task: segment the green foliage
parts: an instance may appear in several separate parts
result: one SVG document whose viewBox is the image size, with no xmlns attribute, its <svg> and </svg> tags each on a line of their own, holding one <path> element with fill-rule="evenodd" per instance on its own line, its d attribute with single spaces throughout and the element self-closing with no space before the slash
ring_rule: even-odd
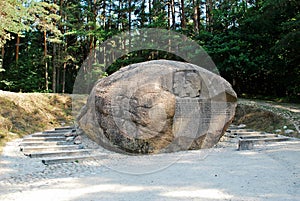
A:
<svg viewBox="0 0 300 201">
<path fill-rule="evenodd" d="M 299 1 L 271 0 L 265 1 L 259 1 L 246 5 L 244 1 L 238 2 L 227 1 L 220 4 L 218 9 L 214 10 L 214 19 L 213 30 L 209 35 L 205 32 L 201 33 L 198 38 L 212 57 L 219 69 L 221 74 L 234 85 L 235 90 L 240 94 L 247 93 L 247 94 L 284 97 L 284 96 L 299 97 L 300 76 L 299 78 L 299 46 L 299 22 Z"/>
<path fill-rule="evenodd" d="M 0 13 L 1 17 L 0 30 L 0 48 L 5 42 L 4 55 L 0 67 L 0 88 L 5 90 L 22 91 L 46 91 L 46 79 L 54 92 L 65 92 L 72 93 L 74 81 L 81 66 L 85 66 L 87 71 L 91 72 L 92 79 L 85 77 L 88 85 L 93 86 L 92 80 L 99 77 L 106 76 L 129 64 L 155 59 L 162 59 L 183 60 L 176 55 L 154 49 L 155 44 L 144 44 L 147 49 L 128 53 L 118 58 L 114 58 L 115 53 L 107 48 L 99 58 L 83 63 L 88 57 L 93 58 L 93 50 L 98 48 L 101 43 L 119 33 L 142 27 L 151 27 L 175 30 L 198 42 L 209 54 L 217 66 L 221 75 L 231 83 L 239 95 L 246 94 L 254 96 L 288 97 L 289 100 L 299 99 L 300 89 L 300 2 L 296 0 L 228 0 L 224 1 L 214 0 L 196 0 L 174 1 L 142 0 L 121 1 L 101 0 L 97 1 L 81 0 L 32 1 L 14 0 L 0 0 Z M 183 41 L 178 40 L 177 46 L 186 52 L 187 56 L 195 54 Z M 19 59 L 16 58 L 16 38 L 17 34 L 22 36 L 19 46 Z M 195 11 L 199 8 L 199 27 L 195 26 L 197 21 Z M 175 24 L 172 20 L 172 7 L 175 11 Z M 168 35 L 160 36 L 162 41 L 168 40 Z M 104 69 L 108 63 L 112 63 L 105 72 L 98 69 Z M 44 44 L 44 32 L 46 32 L 46 44 Z M 130 40 L 123 48 L 130 45 Z M 46 58 L 43 53 L 48 53 Z M 48 65 L 45 70 L 46 60 Z M 184 7 L 184 15 L 181 8 Z"/>
<path fill-rule="evenodd" d="M 0 28 L 0 47 L 3 47 L 7 40 L 9 40 L 13 38 L 12 33 L 17 34 L 21 33 L 21 31 L 26 30 L 30 28 L 28 24 L 22 23 L 28 20 L 30 16 L 29 15 L 22 1 L 18 0 L 6 0 L 8 1 L 1 0 L 0 3 L 0 15 L 1 19 Z"/>
<path fill-rule="evenodd" d="M 0 0 L 0 14 L 1 18 L 0 29 L 0 47 L 4 46 L 7 40 L 14 39 L 13 34 L 17 34 L 22 35 L 23 31 L 28 31 L 32 29 L 37 25 L 42 27 L 42 29 L 51 30 L 54 35 L 60 35 L 59 31 L 53 22 L 59 20 L 59 16 L 50 12 L 52 12 L 58 9 L 57 5 L 44 2 L 37 1 L 37 2 L 33 1 L 21 0 Z"/>
</svg>

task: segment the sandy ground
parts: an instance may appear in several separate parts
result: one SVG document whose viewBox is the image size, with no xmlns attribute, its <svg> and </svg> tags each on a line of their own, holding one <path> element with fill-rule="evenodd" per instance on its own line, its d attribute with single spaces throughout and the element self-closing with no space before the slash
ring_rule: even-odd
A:
<svg viewBox="0 0 300 201">
<path fill-rule="evenodd" d="M 116 154 L 104 153 L 104 157 L 91 162 L 75 165 L 72 174 L 64 172 L 53 177 L 42 176 L 37 179 L 28 180 L 28 174 L 34 177 L 44 168 L 51 168 L 51 166 L 45 167 L 37 160 L 33 160 L 20 156 L 16 148 L 17 142 L 11 142 L 6 148 L 1 158 L 0 201 L 9 200 L 45 200 L 82 200 L 86 201 L 95 200 L 115 201 L 136 200 L 202 200 L 263 201 L 267 200 L 282 201 L 300 201 L 300 141 L 287 142 L 275 143 L 258 146 L 252 151 L 236 151 L 236 145 L 204 150 L 182 152 L 171 154 L 164 154 L 153 156 L 124 156 Z M 56 171 L 73 167 L 71 164 L 65 164 L 57 169 Z M 13 178 L 20 174 L 18 183 Z M 27 177 L 22 179 L 22 175 L 27 175 Z"/>
</svg>

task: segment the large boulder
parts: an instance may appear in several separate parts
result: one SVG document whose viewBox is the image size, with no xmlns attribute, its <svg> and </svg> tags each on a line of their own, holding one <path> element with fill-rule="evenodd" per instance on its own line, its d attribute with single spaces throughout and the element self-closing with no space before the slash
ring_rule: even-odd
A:
<svg viewBox="0 0 300 201">
<path fill-rule="evenodd" d="M 135 64 L 122 68 L 115 73 L 98 81 L 91 92 L 85 106 L 78 117 L 78 122 L 81 128 L 96 142 L 109 149 L 116 151 L 124 151 L 128 153 L 153 153 L 170 152 L 182 150 L 209 148 L 215 145 L 219 140 L 231 122 L 234 116 L 236 105 L 237 96 L 229 83 L 221 77 L 202 68 L 192 64 L 180 62 L 163 60 L 153 61 Z"/>
</svg>

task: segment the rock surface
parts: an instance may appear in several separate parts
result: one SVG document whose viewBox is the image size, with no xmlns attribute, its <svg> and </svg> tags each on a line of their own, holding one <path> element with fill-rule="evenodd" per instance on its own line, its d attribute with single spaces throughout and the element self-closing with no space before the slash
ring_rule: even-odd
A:
<svg viewBox="0 0 300 201">
<path fill-rule="evenodd" d="M 172 152 L 182 150 L 208 148 L 212 147 L 217 143 L 232 120 L 235 112 L 237 96 L 228 82 L 219 76 L 193 64 L 173 61 L 161 60 L 153 61 L 135 64 L 125 67 L 108 77 L 100 80 L 94 87 L 85 106 L 78 117 L 78 122 L 80 126 L 94 141 L 111 150 L 118 151 L 124 151 L 127 153 L 141 153 L 145 154 L 149 153 Z"/>
</svg>

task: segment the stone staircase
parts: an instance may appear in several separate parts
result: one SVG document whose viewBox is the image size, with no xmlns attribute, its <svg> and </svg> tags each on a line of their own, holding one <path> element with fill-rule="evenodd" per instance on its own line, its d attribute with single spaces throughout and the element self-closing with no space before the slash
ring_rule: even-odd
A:
<svg viewBox="0 0 300 201">
<path fill-rule="evenodd" d="M 85 160 L 94 159 L 100 157 L 99 153 L 94 153 L 95 150 L 91 149 L 87 149 L 82 145 L 80 140 L 75 140 L 79 137 L 76 127 L 62 127 L 60 128 L 56 128 L 53 130 L 46 131 L 32 134 L 24 138 L 20 144 L 19 143 L 20 150 L 23 154 L 31 158 L 40 158 L 42 162 L 46 165 L 59 163 L 70 162 L 77 162 Z"/>
<path fill-rule="evenodd" d="M 247 129 L 242 126 L 243 127 L 231 125 L 227 131 L 229 135 L 229 137 L 238 138 L 238 150 L 250 150 L 254 148 L 254 145 L 259 145 L 267 143 L 278 142 L 293 140 L 293 138 L 288 137 L 277 134 L 255 131 L 251 129 Z"/>
<path fill-rule="evenodd" d="M 76 137 L 79 136 L 77 130 L 73 127 L 63 127 L 61 128 L 56 128 L 53 130 L 46 131 L 32 134 L 24 138 L 20 144 L 20 151 L 25 155 L 31 158 L 38 158 L 46 165 L 61 163 L 72 162 L 80 162 L 80 161 L 103 158 L 107 158 L 107 154 L 102 153 L 98 150 L 94 149 L 85 148 L 84 145 L 75 141 Z M 293 140 L 295 139 L 277 134 L 268 133 L 264 132 L 255 131 L 251 129 L 247 129 L 243 127 L 231 125 L 226 132 L 226 136 L 232 138 L 238 139 L 238 150 L 249 150 L 253 149 L 255 145 L 278 142 Z"/>
</svg>

